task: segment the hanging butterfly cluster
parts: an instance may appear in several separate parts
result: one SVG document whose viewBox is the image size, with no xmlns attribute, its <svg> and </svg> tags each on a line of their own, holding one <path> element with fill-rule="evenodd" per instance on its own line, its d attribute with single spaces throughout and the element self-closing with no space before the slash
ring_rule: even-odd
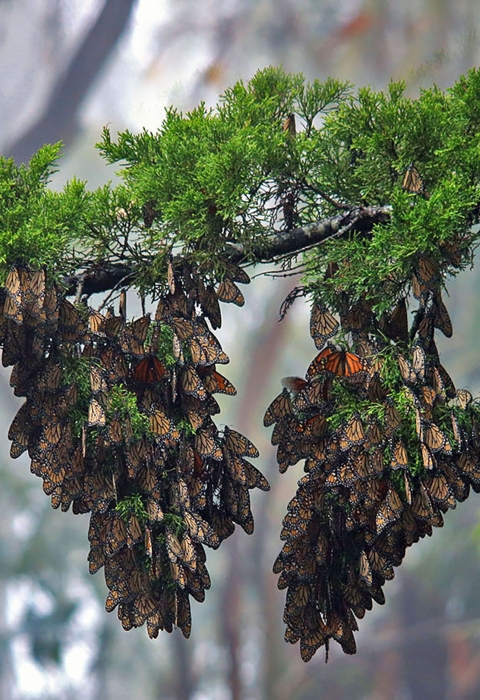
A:
<svg viewBox="0 0 480 700">
<path fill-rule="evenodd" d="M 227 426 L 220 432 L 211 417 L 221 411 L 212 394 L 236 394 L 233 385 L 215 369 L 229 360 L 206 321 L 215 329 L 221 325 L 220 300 L 242 305 L 243 297 L 234 281 L 250 281 L 241 268 L 228 266 L 220 286 L 207 285 L 183 263 L 175 273 L 170 265 L 169 289 L 160 298 L 153 321 L 148 314 L 130 323 L 112 310 L 105 314 L 70 303 L 46 279 L 44 271 L 32 273 L 20 267 L 12 268 L 0 299 L 0 333 L 4 366 L 13 365 L 11 380 L 15 395 L 27 398 L 10 425 L 11 455 L 15 458 L 28 449 L 32 472 L 42 478 L 44 492 L 51 496 L 52 506 L 78 513 L 90 512 L 90 573 L 103 567 L 108 590 L 106 610 L 116 610 L 125 630 L 146 623 L 149 637 L 156 637 L 162 628 L 170 632 L 175 624 L 188 638 L 191 627 L 189 595 L 201 602 L 210 583 L 204 546 L 215 548 L 235 530 L 235 522 L 249 534 L 254 530 L 248 491 L 256 487 L 268 491 L 268 482 L 246 458 L 259 456 L 249 439 Z"/>
<path fill-rule="evenodd" d="M 338 641 L 346 654 L 355 654 L 357 622 L 374 603 L 384 603 L 383 583 L 394 576 L 394 567 L 401 563 L 408 547 L 443 524 L 443 513 L 468 497 L 470 487 L 480 492 L 479 440 L 480 408 L 466 390 L 457 391 L 440 361 L 434 338 L 435 328 L 449 337 L 453 334 L 450 319 L 441 297 L 440 271 L 430 259 L 420 256 L 412 273 L 411 288 L 419 306 L 409 333 L 406 301 L 403 297 L 392 311 L 377 319 L 370 304 L 364 299 L 349 306 L 344 295 L 339 295 L 339 321 L 321 301 L 313 305 L 310 331 L 319 352 L 307 370 L 306 379 L 291 377 L 284 380 L 285 388 L 266 410 L 264 425 L 275 424 L 271 442 L 278 447 L 277 458 L 281 472 L 304 458 L 306 475 L 298 482 L 298 490 L 288 506 L 280 538 L 285 542 L 273 568 L 279 576 L 278 587 L 287 589 L 284 617 L 287 642 L 300 642 L 301 657 L 307 662 L 323 644 L 328 655 L 329 638 Z M 332 341 L 336 335 L 349 342 L 349 348 L 336 346 Z"/>
</svg>

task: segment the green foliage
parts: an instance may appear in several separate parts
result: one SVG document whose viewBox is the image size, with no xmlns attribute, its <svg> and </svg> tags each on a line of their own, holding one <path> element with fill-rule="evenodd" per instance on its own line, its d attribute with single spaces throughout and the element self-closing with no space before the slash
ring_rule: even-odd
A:
<svg viewBox="0 0 480 700">
<path fill-rule="evenodd" d="M 119 133 L 115 141 L 106 127 L 98 147 L 108 163 L 119 163 L 123 183 L 87 193 L 83 184 L 72 180 L 60 194 L 46 188 L 59 152 L 59 145 L 43 147 L 27 167 L 16 168 L 12 161 L 2 160 L 0 171 L 0 271 L 4 277 L 13 262 L 24 262 L 35 268 L 43 265 L 61 275 L 93 263 L 125 263 L 134 270 L 134 287 L 156 296 L 163 288 L 169 253 L 182 254 L 199 265 L 208 280 L 222 279 L 222 255 L 231 241 L 243 243 L 246 259 L 253 263 L 265 244 L 265 234 L 285 227 L 283 204 L 286 195 L 295 198 L 294 225 L 303 225 L 363 205 L 392 205 L 391 224 L 375 226 L 372 234 L 344 236 L 316 247 L 306 256 L 308 289 L 315 292 L 329 262 L 350 261 L 341 270 L 342 289 L 355 298 L 365 293 L 376 311 L 391 308 L 408 283 L 412 265 L 420 253 L 428 254 L 445 273 L 454 274 L 469 263 L 476 238 L 470 226 L 478 221 L 480 154 L 477 137 L 479 123 L 478 97 L 480 73 L 473 69 L 445 94 L 435 87 L 422 91 L 417 100 L 405 97 L 405 84 L 392 82 L 384 93 L 363 87 L 355 94 L 350 84 L 333 79 L 308 83 L 301 74 L 288 75 L 279 67 L 259 71 L 248 84 L 240 81 L 222 95 L 215 110 L 201 105 L 184 115 L 171 107 L 157 132 Z M 403 175 L 412 161 L 423 177 L 428 198 L 403 191 Z M 465 234 L 460 263 L 449 263 L 441 244 Z M 296 114 L 297 132 L 295 139 L 281 129 L 285 117 Z M 325 302 L 335 309 L 339 302 L 337 290 L 327 286 Z M 378 300 L 375 293 L 381 283 L 387 292 Z"/>
<path fill-rule="evenodd" d="M 116 504 L 115 509 L 120 515 L 125 522 L 129 522 L 131 516 L 136 516 L 140 524 L 145 524 L 148 520 L 148 513 L 143 502 L 142 497 L 139 493 L 133 493 L 124 498 Z"/>
<path fill-rule="evenodd" d="M 120 420 L 124 419 L 128 417 L 130 420 L 134 439 L 139 440 L 143 435 L 149 431 L 149 420 L 148 415 L 140 412 L 138 407 L 136 395 L 121 384 L 117 384 L 110 389 L 108 396 L 108 404 L 106 412 L 107 420 L 114 416 Z"/>
<path fill-rule="evenodd" d="M 43 266 L 50 270 L 60 270 L 63 275 L 75 268 L 72 257 L 71 249 L 77 239 L 82 237 L 85 220 L 84 216 L 88 199 L 84 184 L 76 180 L 69 182 L 62 192 L 55 192 L 47 188 L 48 182 L 55 169 L 55 164 L 59 154 L 60 144 L 43 146 L 32 158 L 28 166 L 15 166 L 12 159 L 0 158 L 0 210 L 2 214 L 0 222 L 0 277 L 4 281 L 11 266 L 15 263 L 24 263 L 35 269 L 39 269 Z"/>
<path fill-rule="evenodd" d="M 315 184 L 317 188 L 348 207 L 391 204 L 392 208 L 391 224 L 376 226 L 370 236 L 360 234 L 327 242 L 311 251 L 308 256 L 309 266 L 308 280 L 312 289 L 317 286 L 319 275 L 332 262 L 348 261 L 335 280 L 335 287 L 341 282 L 343 291 L 357 299 L 363 293 L 374 305 L 374 311 L 381 311 L 391 307 L 400 293 L 407 291 L 412 268 L 419 254 L 425 254 L 441 268 L 443 274 L 455 274 L 470 262 L 477 235 L 471 231 L 472 224 L 478 221 L 480 151 L 471 130 L 478 119 L 468 98 L 478 87 L 478 71 L 472 71 L 445 94 L 434 88 L 422 92 L 418 100 L 405 99 L 403 83 L 391 83 L 386 93 L 377 93 L 367 88 L 343 102 L 326 117 L 322 128 L 312 134 L 312 150 L 318 153 Z M 426 197 L 402 191 L 403 174 L 412 161 L 423 177 Z M 453 263 L 440 245 L 461 235 L 466 236 L 461 262 Z M 331 307 L 338 309 L 339 297 L 332 283 L 324 298 Z M 378 300 L 376 291 L 380 286 L 389 293 Z"/>
</svg>

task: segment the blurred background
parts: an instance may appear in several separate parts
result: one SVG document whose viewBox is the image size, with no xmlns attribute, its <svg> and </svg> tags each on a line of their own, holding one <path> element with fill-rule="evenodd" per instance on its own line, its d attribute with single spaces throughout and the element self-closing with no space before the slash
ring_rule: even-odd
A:
<svg viewBox="0 0 480 700">
<path fill-rule="evenodd" d="M 327 666 L 320 650 L 308 665 L 301 661 L 298 647 L 284 644 L 282 617 L 284 593 L 277 590 L 272 566 L 280 547 L 281 520 L 302 472 L 301 464 L 278 476 L 269 430 L 262 428 L 263 411 L 280 390 L 280 377 L 303 373 L 316 352 L 308 331 L 308 309 L 299 299 L 280 325 L 277 309 L 297 280 L 262 277 L 256 277 L 245 291 L 245 309 L 227 308 L 219 337 L 232 362 L 225 372 L 238 389 L 238 397 L 224 399 L 219 423 L 231 425 L 248 435 L 262 452 L 256 463 L 271 482 L 271 493 L 254 494 L 255 533 L 250 538 L 239 530 L 216 552 L 207 553 L 213 584 L 204 604 L 193 603 L 193 633 L 187 643 L 178 631 L 150 642 L 144 628 L 124 633 L 115 615 L 103 611 L 106 590 L 102 572 L 90 577 L 86 560 L 88 517 L 53 511 L 26 459 L 10 460 L 7 429 L 20 403 L 10 392 L 7 371 L 1 370 L 0 447 L 0 698 L 15 699 L 270 700 L 473 700 L 480 697 L 480 556 L 479 497 L 474 494 L 445 518 L 445 527 L 410 549 L 394 580 L 386 585 L 387 604 L 368 613 L 357 636 L 358 655 L 350 658 L 334 647 Z M 480 3 L 476 0 L 185 0 L 0 0 L 0 152 L 24 163 L 43 143 L 64 140 L 65 148 L 52 187 L 59 187 L 75 175 L 94 188 L 116 177 L 114 168 L 106 166 L 93 148 L 105 124 L 114 131 L 158 128 L 168 104 L 187 111 L 202 100 L 212 106 L 226 87 L 268 65 L 282 64 L 287 71 L 303 72 L 308 79 L 334 77 L 383 89 L 391 77 L 406 80 L 410 96 L 433 83 L 445 89 L 479 60 Z M 447 303 L 455 328 L 454 337 L 441 344 L 442 360 L 458 386 L 480 392 L 480 276 L 474 269 L 449 282 Z"/>
</svg>

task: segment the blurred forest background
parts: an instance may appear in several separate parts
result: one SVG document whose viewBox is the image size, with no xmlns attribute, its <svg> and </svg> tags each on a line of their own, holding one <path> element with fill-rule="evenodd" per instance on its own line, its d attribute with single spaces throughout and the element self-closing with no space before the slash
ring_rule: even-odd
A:
<svg viewBox="0 0 480 700">
<path fill-rule="evenodd" d="M 278 476 L 269 430 L 262 428 L 263 411 L 280 390 L 280 377 L 303 373 L 316 352 L 308 330 L 308 309 L 299 300 L 279 325 L 278 308 L 297 278 L 273 279 L 262 275 L 245 290 L 246 307 L 224 310 L 225 322 L 218 336 L 232 363 L 225 373 L 238 389 L 238 397 L 223 400 L 221 421 L 247 434 L 262 452 L 256 465 L 267 475 L 273 490 L 254 499 L 255 533 L 250 538 L 239 530 L 216 552 L 207 553 L 213 584 L 205 603 L 193 605 L 193 635 L 187 643 L 178 631 L 151 642 L 143 628 L 124 633 L 115 615 L 104 612 L 105 585 L 102 571 L 93 577 L 87 572 L 87 517 L 53 511 L 26 459 L 10 460 L 7 429 L 20 403 L 10 392 L 8 371 L 1 370 L 0 515 L 0 697 L 13 700 L 26 698 L 102 700 L 136 698 L 151 700 L 471 700 L 480 697 L 480 556 L 479 497 L 475 495 L 446 516 L 445 527 L 412 548 L 394 580 L 386 586 L 387 602 L 361 620 L 356 657 L 346 657 L 335 647 L 327 666 L 320 651 L 308 665 L 300 660 L 299 648 L 283 642 L 282 611 L 285 593 L 277 590 L 272 566 L 280 547 L 281 520 L 302 471 L 301 464 Z M 115 177 L 93 148 L 105 124 L 116 130 L 157 129 L 169 103 L 188 111 L 202 100 L 212 106 L 224 88 L 270 64 L 305 73 L 307 79 L 335 77 L 383 89 L 391 78 L 406 79 L 410 96 L 433 83 L 445 89 L 479 60 L 480 4 L 477 0 L 195 0 L 0 0 L 0 152 L 23 163 L 45 142 L 65 141 L 64 154 L 52 186 L 58 187 L 75 175 L 94 188 Z M 447 303 L 454 325 L 454 337 L 441 344 L 442 360 L 458 386 L 480 394 L 480 275 L 476 268 L 449 282 Z"/>
</svg>

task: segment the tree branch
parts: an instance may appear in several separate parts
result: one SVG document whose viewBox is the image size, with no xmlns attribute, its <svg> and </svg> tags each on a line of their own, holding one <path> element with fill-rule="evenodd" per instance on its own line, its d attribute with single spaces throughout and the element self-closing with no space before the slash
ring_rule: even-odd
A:
<svg viewBox="0 0 480 700">
<path fill-rule="evenodd" d="M 273 262 L 288 254 L 299 253 L 330 238 L 342 236 L 350 232 L 370 232 L 375 224 L 386 223 L 390 220 L 392 208 L 389 204 L 384 206 L 360 207 L 333 217 L 309 224 L 304 227 L 267 234 L 258 246 L 247 249 L 243 243 L 227 243 L 225 247 L 225 255 L 231 262 L 249 264 L 257 262 Z M 82 293 L 88 296 L 109 290 L 123 282 L 126 286 L 132 282 L 134 270 L 130 264 L 100 264 L 80 274 L 65 277 L 63 281 L 69 296 L 75 295 L 79 285 L 83 284 Z"/>
<path fill-rule="evenodd" d="M 286 231 L 276 232 L 267 235 L 264 243 L 255 250 L 249 249 L 249 255 L 253 255 L 256 261 L 265 262 L 271 262 L 284 255 L 299 252 L 335 236 L 339 236 L 351 231 L 370 231 L 374 224 L 389 222 L 392 209 L 390 205 L 380 207 L 359 207 L 331 218 L 312 223 L 300 228 L 291 229 Z M 242 262 L 247 258 L 244 244 L 228 244 L 226 250 L 228 257 L 234 262 Z"/>
<path fill-rule="evenodd" d="M 36 123 L 14 143 L 5 149 L 5 155 L 13 156 L 17 164 L 28 161 L 35 152 L 45 143 L 55 143 L 61 140 L 67 144 L 72 140 L 76 130 L 76 117 L 80 106 L 125 29 L 136 0 L 106 0 L 102 10 L 77 50 L 66 71 L 59 79 L 48 104 Z"/>
</svg>

